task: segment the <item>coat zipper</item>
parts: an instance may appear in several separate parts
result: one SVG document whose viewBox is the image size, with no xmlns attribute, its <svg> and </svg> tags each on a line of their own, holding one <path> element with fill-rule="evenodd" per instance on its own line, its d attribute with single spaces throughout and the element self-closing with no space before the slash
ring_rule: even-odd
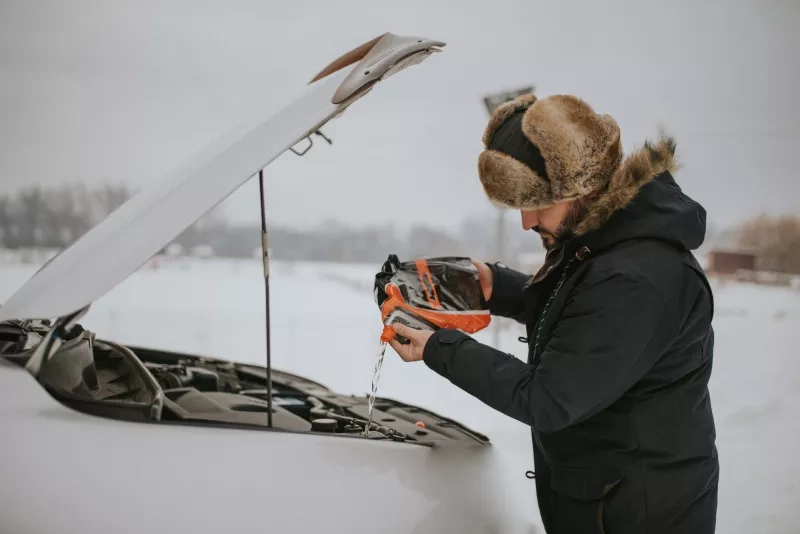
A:
<svg viewBox="0 0 800 534">
<path fill-rule="evenodd" d="M 565 266 L 561 276 L 554 290 L 551 294 L 543 309 L 536 327 L 536 333 L 533 354 L 533 360 L 537 357 L 542 332 L 545 320 L 551 304 L 565 281 L 570 267 L 575 260 L 583 261 L 591 252 L 588 247 L 584 246 L 577 250 L 574 256 L 569 260 Z"/>
</svg>

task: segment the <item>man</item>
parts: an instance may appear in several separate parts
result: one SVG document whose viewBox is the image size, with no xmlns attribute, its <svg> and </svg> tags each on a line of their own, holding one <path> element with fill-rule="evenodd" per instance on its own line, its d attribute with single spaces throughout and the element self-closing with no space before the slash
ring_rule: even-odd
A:
<svg viewBox="0 0 800 534">
<path fill-rule="evenodd" d="M 612 117 L 597 114 L 581 99 L 560 95 L 538 100 L 533 94 L 499 106 L 488 123 L 477 168 L 484 191 L 492 201 L 520 210 L 524 229 L 538 232 L 547 250 L 544 265 L 533 278 L 503 266 L 475 261 L 492 314 L 512 318 L 527 325 L 528 363 L 450 329 L 422 333 L 397 324 L 394 330 L 412 341 L 409 345 L 391 344 L 405 361 L 423 361 L 434 371 L 498 411 L 531 426 L 538 505 L 547 533 L 706 534 L 715 530 L 718 476 L 715 430 L 708 389 L 713 353 L 713 296 L 703 272 L 691 253 L 704 241 L 705 209 L 683 193 L 673 178 L 675 143 L 669 137 L 647 144 L 623 159 L 619 129 Z"/>
</svg>

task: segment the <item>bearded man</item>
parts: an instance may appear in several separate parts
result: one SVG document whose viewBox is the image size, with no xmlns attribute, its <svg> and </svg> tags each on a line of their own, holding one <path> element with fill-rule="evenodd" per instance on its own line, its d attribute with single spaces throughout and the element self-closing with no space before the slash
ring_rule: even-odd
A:
<svg viewBox="0 0 800 534">
<path fill-rule="evenodd" d="M 547 251 L 543 267 L 532 277 L 497 263 L 475 261 L 492 315 L 513 318 L 527 327 L 528 362 L 483 344 L 458 330 L 419 331 L 395 324 L 394 330 L 411 341 L 406 346 L 393 341 L 392 346 L 405 361 L 424 361 L 431 369 L 496 410 L 531 427 L 538 506 L 548 534 L 683 534 L 710 534 L 715 530 L 719 468 L 708 384 L 712 368 L 714 337 L 712 326 L 713 296 L 707 278 L 692 253 L 704 241 L 706 209 L 686 195 L 675 181 L 675 142 L 662 137 L 623 158 L 619 127 L 611 116 L 598 114 L 583 100 L 566 94 L 543 98 L 525 95 L 496 109 L 486 128 L 477 169 L 484 192 L 494 202 L 520 211 L 523 228 L 539 233 Z"/>
</svg>

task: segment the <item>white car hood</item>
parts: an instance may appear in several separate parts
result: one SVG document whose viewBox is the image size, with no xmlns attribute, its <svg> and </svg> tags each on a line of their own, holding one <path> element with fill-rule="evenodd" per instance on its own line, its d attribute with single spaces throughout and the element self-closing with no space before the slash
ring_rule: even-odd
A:
<svg viewBox="0 0 800 534">
<path fill-rule="evenodd" d="M 214 142 L 176 171 L 135 196 L 39 270 L 0 309 L 0 322 L 12 319 L 37 319 L 61 317 L 81 310 L 112 289 L 136 270 L 183 231 L 285 151 L 318 129 L 371 89 L 376 83 L 405 68 L 422 61 L 445 43 L 417 37 L 400 37 L 387 33 L 340 57 L 315 77 L 309 91 L 272 116 L 253 121 Z"/>
</svg>

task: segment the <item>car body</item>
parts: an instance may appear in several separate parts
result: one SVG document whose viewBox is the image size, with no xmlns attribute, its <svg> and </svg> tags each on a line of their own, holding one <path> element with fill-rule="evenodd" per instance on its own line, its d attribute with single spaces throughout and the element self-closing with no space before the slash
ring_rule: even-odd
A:
<svg viewBox="0 0 800 534">
<path fill-rule="evenodd" d="M 2 494 L 0 498 L 0 531 L 14 533 L 265 532 L 531 532 L 496 452 L 486 436 L 423 408 L 384 398 L 377 398 L 371 432 L 366 432 L 367 398 L 339 394 L 308 378 L 271 369 L 271 382 L 264 367 L 114 342 L 82 328 L 78 320 L 91 304 L 130 275 L 172 239 L 283 152 L 310 135 L 391 74 L 421 61 L 444 44 L 436 41 L 385 34 L 337 59 L 314 79 L 309 91 L 273 116 L 246 126 L 214 144 L 161 183 L 140 193 L 40 269 L 0 309 L 0 401 Z M 273 422 L 266 424 L 271 404 Z"/>
</svg>

